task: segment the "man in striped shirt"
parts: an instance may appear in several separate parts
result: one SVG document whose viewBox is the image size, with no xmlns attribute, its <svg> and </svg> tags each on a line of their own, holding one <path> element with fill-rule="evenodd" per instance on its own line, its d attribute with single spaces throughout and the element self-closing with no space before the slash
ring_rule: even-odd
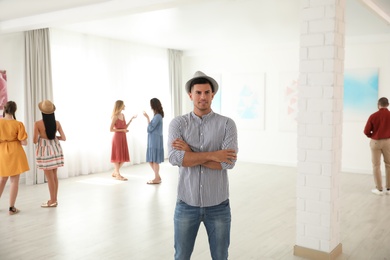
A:
<svg viewBox="0 0 390 260">
<path fill-rule="evenodd" d="M 364 129 L 364 133 L 367 137 L 371 138 L 370 143 L 374 180 L 377 188 L 371 190 L 373 194 L 380 195 L 384 194 L 383 190 L 382 181 L 382 177 L 380 164 L 381 156 L 383 155 L 385 165 L 386 179 L 386 194 L 390 194 L 390 111 L 388 110 L 389 102 L 387 98 L 381 97 L 378 101 L 378 111 L 372 114 L 367 121 L 366 125 Z"/>
<path fill-rule="evenodd" d="M 228 249 L 230 242 L 230 234 L 231 216 L 229 200 L 229 187 L 227 170 L 233 168 L 237 159 L 238 146 L 237 137 L 237 129 L 234 121 L 227 117 L 214 113 L 210 107 L 214 96 L 218 90 L 218 83 L 212 78 L 199 71 L 186 84 L 185 88 L 193 104 L 193 112 L 174 118 L 171 122 L 169 128 L 168 142 L 169 160 L 172 165 L 179 167 L 178 193 L 174 217 L 174 243 L 176 260 L 187 260 L 191 257 L 200 223 L 203 222 L 207 230 L 212 260 L 224 260 L 228 258 Z"/>
</svg>

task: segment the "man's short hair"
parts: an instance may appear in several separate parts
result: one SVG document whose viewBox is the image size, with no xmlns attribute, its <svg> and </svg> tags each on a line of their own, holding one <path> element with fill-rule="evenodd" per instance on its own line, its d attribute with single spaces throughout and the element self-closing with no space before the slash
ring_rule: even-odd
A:
<svg viewBox="0 0 390 260">
<path fill-rule="evenodd" d="M 378 105 L 380 105 L 382 107 L 387 107 L 389 106 L 389 102 L 387 98 L 385 97 L 381 97 L 378 101 Z"/>
<path fill-rule="evenodd" d="M 197 84 L 209 84 L 211 87 L 213 94 L 214 92 L 214 88 L 213 84 L 207 79 L 205 78 L 197 78 L 193 80 L 190 85 L 190 91 L 191 91 L 193 86 Z"/>
</svg>

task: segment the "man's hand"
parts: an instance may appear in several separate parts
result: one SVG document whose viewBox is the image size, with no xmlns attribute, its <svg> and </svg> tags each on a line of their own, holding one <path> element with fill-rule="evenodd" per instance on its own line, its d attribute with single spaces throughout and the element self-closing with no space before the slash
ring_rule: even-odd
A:
<svg viewBox="0 0 390 260">
<path fill-rule="evenodd" d="M 225 149 L 227 150 L 223 150 L 215 151 L 213 155 L 213 161 L 221 163 L 222 162 L 230 164 L 234 163 L 232 162 L 237 159 L 237 156 L 235 150 L 231 149 Z"/>
<path fill-rule="evenodd" d="M 198 153 L 196 153 L 197 155 L 204 154 L 203 159 L 197 158 L 201 160 L 200 164 L 204 164 L 207 162 L 212 163 L 210 162 L 218 163 L 218 164 L 223 162 L 225 163 L 232 164 L 234 160 L 238 159 L 237 158 L 236 150 L 232 149 L 227 149 L 225 150 L 220 150 L 212 152 Z M 192 152 L 192 151 L 189 145 L 184 141 L 180 139 L 175 139 L 172 144 L 172 147 L 175 149 L 188 152 Z"/>
<path fill-rule="evenodd" d="M 175 139 L 172 144 L 172 146 L 174 149 L 190 152 L 192 151 L 188 144 L 184 141 L 180 139 Z"/>
</svg>

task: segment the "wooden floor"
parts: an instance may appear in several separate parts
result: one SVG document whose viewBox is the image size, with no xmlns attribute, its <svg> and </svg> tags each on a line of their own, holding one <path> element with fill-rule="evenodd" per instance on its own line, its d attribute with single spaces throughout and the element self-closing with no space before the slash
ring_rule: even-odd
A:
<svg viewBox="0 0 390 260">
<path fill-rule="evenodd" d="M 17 215 L 8 216 L 8 207 L 9 191 L 7 187 L 0 201 L 0 260 L 17 259 L 27 260 L 48 259 L 74 260 L 83 259 L 111 259 L 158 260 L 173 259 L 173 213 L 175 204 L 178 170 L 166 162 L 161 165 L 162 185 L 146 185 L 146 181 L 153 176 L 148 164 L 135 165 L 123 169 L 122 174 L 129 178 L 128 182 L 115 181 L 108 172 L 61 180 L 59 186 L 59 207 L 46 209 L 40 208 L 40 204 L 48 199 L 47 184 L 28 186 L 21 184 L 16 206 L 22 211 Z M 238 163 L 230 173 L 232 219 L 231 244 L 229 252 L 230 258 L 243 260 L 256 259 L 267 260 L 276 259 L 297 260 L 302 258 L 293 256 L 293 247 L 295 243 L 296 186 L 296 168 L 244 163 Z M 342 173 L 342 236 L 343 253 L 337 260 L 383 260 L 390 259 L 390 195 L 377 196 L 370 193 L 373 184 L 372 175 L 352 174 Z M 203 225 L 201 226 L 192 259 L 197 260 L 210 260 L 207 238 Z"/>
</svg>

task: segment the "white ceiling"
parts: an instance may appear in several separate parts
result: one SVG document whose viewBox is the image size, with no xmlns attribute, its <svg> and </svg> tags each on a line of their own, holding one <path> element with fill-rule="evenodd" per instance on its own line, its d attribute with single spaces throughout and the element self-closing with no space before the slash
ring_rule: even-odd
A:
<svg viewBox="0 0 390 260">
<path fill-rule="evenodd" d="M 0 0 L 0 33 L 4 33 L 51 27 L 108 37 L 166 48 L 186 50 L 194 50 L 206 48 L 218 48 L 239 46 L 266 45 L 299 41 L 300 19 L 300 0 L 33 0 Z M 390 26 L 385 20 L 381 18 L 360 0 L 346 0 L 346 33 L 348 37 L 363 37 L 375 35 L 390 35 Z M 390 0 L 372 0 L 381 8 L 390 14 Z"/>
</svg>

